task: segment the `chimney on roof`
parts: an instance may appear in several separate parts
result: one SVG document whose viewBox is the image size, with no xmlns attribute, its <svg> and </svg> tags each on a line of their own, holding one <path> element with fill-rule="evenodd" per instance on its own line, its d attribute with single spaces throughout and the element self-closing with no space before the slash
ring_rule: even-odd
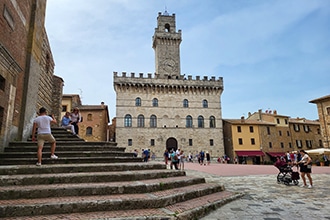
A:
<svg viewBox="0 0 330 220">
<path fill-rule="evenodd" d="M 260 109 L 259 108 L 258 113 L 259 118 L 258 118 L 261 122 L 262 120 L 262 109 Z"/>
<path fill-rule="evenodd" d="M 245 120 L 244 116 L 241 116 L 241 122 L 244 123 L 245 121 Z"/>
<path fill-rule="evenodd" d="M 277 110 L 274 110 L 273 113 L 275 115 L 277 115 Z"/>
</svg>

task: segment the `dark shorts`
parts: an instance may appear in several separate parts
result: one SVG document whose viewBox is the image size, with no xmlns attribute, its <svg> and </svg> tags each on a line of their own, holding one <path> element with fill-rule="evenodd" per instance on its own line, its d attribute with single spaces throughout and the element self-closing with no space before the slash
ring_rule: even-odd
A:
<svg viewBox="0 0 330 220">
<path fill-rule="evenodd" d="M 311 173 L 312 172 L 311 169 L 311 165 L 302 165 L 304 164 L 300 165 L 300 172 L 307 173 Z"/>
</svg>

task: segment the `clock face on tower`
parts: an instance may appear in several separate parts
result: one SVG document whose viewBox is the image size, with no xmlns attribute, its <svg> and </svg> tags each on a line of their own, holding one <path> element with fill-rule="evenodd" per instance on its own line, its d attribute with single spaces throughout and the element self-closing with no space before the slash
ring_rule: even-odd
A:
<svg viewBox="0 0 330 220">
<path fill-rule="evenodd" d="M 170 73 L 174 71 L 176 67 L 176 62 L 172 59 L 167 59 L 163 62 L 162 67 L 166 72 Z"/>
</svg>

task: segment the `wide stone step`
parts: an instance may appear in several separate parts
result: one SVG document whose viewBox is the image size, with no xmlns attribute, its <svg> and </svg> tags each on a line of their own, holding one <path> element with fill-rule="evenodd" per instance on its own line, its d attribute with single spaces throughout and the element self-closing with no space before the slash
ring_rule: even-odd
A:
<svg viewBox="0 0 330 220">
<path fill-rule="evenodd" d="M 79 151 L 61 151 L 57 150 L 55 155 L 59 155 L 62 157 L 123 157 L 125 156 L 130 157 L 134 157 L 134 153 L 130 153 L 113 151 L 85 151 L 87 150 Z M 7 152 L 3 154 L 0 154 L 0 158 L 37 158 L 37 156 L 36 152 Z M 50 157 L 50 150 L 48 153 L 46 150 L 42 152 L 43 158 L 48 157 Z"/>
<path fill-rule="evenodd" d="M 177 186 L 176 188 L 162 191 L 134 194 L 120 194 L 116 195 L 94 196 L 57 197 L 49 198 L 28 199 L 12 200 L 0 200 L 0 216 L 4 217 L 27 216 L 41 215 L 62 214 L 92 212 L 106 211 L 125 210 L 130 210 L 130 212 L 135 209 L 160 208 L 172 205 L 182 202 L 219 192 L 223 190 L 223 187 L 214 183 L 203 183 L 201 184 L 192 185 L 183 187 Z"/>
<path fill-rule="evenodd" d="M 39 175 L 42 174 L 47 174 L 68 173 L 82 173 L 87 172 L 96 173 L 100 172 L 123 171 L 128 171 L 153 170 L 157 170 L 166 168 L 165 164 L 155 163 L 147 163 L 141 162 L 137 163 L 104 163 L 80 164 L 57 164 L 37 166 L 33 165 L 12 165 L 0 166 L 0 178 L 5 175 L 33 174 Z"/>
<path fill-rule="evenodd" d="M 206 183 L 203 178 L 180 176 L 178 177 L 173 177 L 142 180 L 125 182 L 120 182 L 80 183 L 55 184 L 39 185 L 18 186 L 0 187 L 0 199 L 3 200 L 26 199 L 30 199 L 54 197 L 81 196 L 94 196 L 99 195 L 101 196 L 115 194 L 128 194 L 149 192 L 149 193 L 166 189 L 172 189 L 178 186 L 182 187 L 197 184 Z M 109 178 L 112 178 L 111 173 Z"/>
<path fill-rule="evenodd" d="M 100 145 L 102 146 L 94 145 L 70 145 L 65 144 L 61 145 L 57 144 L 56 148 L 56 152 L 67 151 L 110 151 L 121 152 L 125 152 L 125 148 L 118 147 L 114 146 Z M 5 148 L 5 152 L 2 154 L 5 154 L 11 152 L 36 152 L 37 148 L 36 144 L 32 144 L 34 145 L 26 146 L 13 146 Z M 43 149 L 43 151 L 48 152 L 50 151 L 50 145 L 46 144 Z"/>
<path fill-rule="evenodd" d="M 61 155 L 60 154 L 58 159 L 50 159 L 49 157 L 45 158 L 42 159 L 42 164 L 68 164 L 87 163 L 116 163 L 137 162 L 141 162 L 142 158 L 130 157 L 78 157 L 61 157 Z M 34 164 L 37 162 L 36 158 L 2 158 L 0 161 L 0 165 L 19 165 Z"/>
<path fill-rule="evenodd" d="M 176 171 L 161 169 L 151 169 L 149 170 L 143 170 L 121 171 L 97 172 L 92 172 L 66 173 L 56 173 L 44 174 L 8 175 L 4 175 L 0 176 L 0 186 L 14 186 L 14 189 L 19 189 L 15 187 L 23 186 L 24 189 L 25 186 L 43 184 L 43 185 L 50 184 L 57 184 L 80 183 L 92 183 L 126 181 L 134 181 L 151 179 L 164 178 L 185 176 L 185 171 Z M 7 190 L 11 188 L 5 188 Z M 3 199 L 0 195 L 0 199 Z"/>
<path fill-rule="evenodd" d="M 92 220 L 106 219 L 135 220 L 183 220 L 183 219 L 187 220 L 198 219 L 206 215 L 212 210 L 214 210 L 222 206 L 227 203 L 232 201 L 242 196 L 242 194 L 225 191 L 221 191 L 210 195 L 202 196 L 197 198 L 182 202 L 171 205 L 166 206 L 162 208 L 155 208 L 137 209 L 129 211 L 125 210 L 106 211 L 92 212 L 88 212 L 67 214 L 45 215 L 33 216 L 33 220 L 49 220 L 72 219 L 79 220 L 77 219 Z M 15 217 L 13 218 L 6 218 L 9 220 L 26 220 L 26 217 Z M 221 216 L 218 217 L 221 219 Z"/>
<path fill-rule="evenodd" d="M 76 141 L 56 141 L 56 146 L 59 147 L 59 146 L 64 147 L 99 147 L 104 146 L 102 147 L 107 147 L 111 148 L 116 147 L 116 143 L 110 142 L 94 142 Z M 33 147 L 36 148 L 37 146 L 37 142 L 34 142 L 27 141 L 23 142 L 10 142 L 8 147 L 5 147 L 9 149 L 14 148 L 12 149 L 19 148 L 29 148 Z M 44 148 L 46 147 L 50 147 L 50 145 L 49 143 L 45 143 Z M 116 148 L 124 149 L 126 148 L 118 147 Z"/>
</svg>

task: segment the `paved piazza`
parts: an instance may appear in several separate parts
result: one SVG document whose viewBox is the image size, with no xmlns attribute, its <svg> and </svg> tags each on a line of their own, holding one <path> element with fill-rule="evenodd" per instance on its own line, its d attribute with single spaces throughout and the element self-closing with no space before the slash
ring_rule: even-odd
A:
<svg viewBox="0 0 330 220">
<path fill-rule="evenodd" d="M 225 186 L 227 191 L 242 192 L 246 194 L 241 198 L 227 204 L 203 218 L 202 220 L 230 220 L 234 219 L 255 220 L 279 220 L 330 219 L 330 167 L 312 167 L 312 176 L 314 183 L 314 188 L 310 189 L 301 187 L 302 183 L 300 178 L 298 186 L 287 186 L 283 184 L 278 184 L 276 178 L 278 171 L 274 166 L 254 165 L 215 164 L 201 166 L 196 163 L 186 163 L 185 168 L 187 175 L 202 176 L 209 182 L 216 182 Z"/>
</svg>

